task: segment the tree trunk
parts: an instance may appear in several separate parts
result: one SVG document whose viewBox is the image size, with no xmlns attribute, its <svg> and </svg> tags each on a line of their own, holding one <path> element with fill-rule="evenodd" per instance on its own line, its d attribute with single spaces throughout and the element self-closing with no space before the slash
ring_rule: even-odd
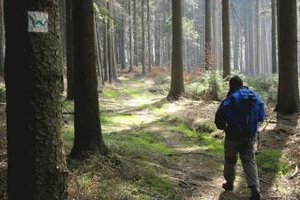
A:
<svg viewBox="0 0 300 200">
<path fill-rule="evenodd" d="M 74 99 L 74 48 L 73 43 L 74 45 L 73 30 L 73 23 L 72 4 L 72 0 L 66 0 L 66 11 L 67 37 L 67 99 L 72 100 Z"/>
<path fill-rule="evenodd" d="M 222 23 L 223 41 L 223 78 L 225 78 L 229 76 L 230 74 L 230 33 L 229 14 L 229 0 L 223 0 L 222 3 Z"/>
<path fill-rule="evenodd" d="M 295 113 L 299 111 L 299 96 L 298 77 L 297 54 L 297 13 L 296 0 L 278 0 L 278 39 L 279 55 L 278 59 L 279 67 L 279 75 L 278 96 L 278 100 L 276 110 L 279 112 L 290 114 Z"/>
<path fill-rule="evenodd" d="M 276 31 L 276 27 L 277 29 L 276 22 L 277 24 L 276 17 L 276 8 L 277 0 L 271 0 L 272 8 L 272 74 L 276 74 L 277 72 L 277 48 Z"/>
<path fill-rule="evenodd" d="M 5 51 L 5 34 L 4 21 L 4 17 L 3 0 L 0 0 L 0 77 L 4 77 L 4 67 Z"/>
<path fill-rule="evenodd" d="M 150 10 L 150 0 L 147 0 L 147 20 L 148 24 L 147 22 L 148 26 L 148 69 L 149 73 L 151 71 L 152 59 L 152 51 L 151 36 L 151 26 L 150 19 L 151 21 Z"/>
<path fill-rule="evenodd" d="M 160 12 L 156 11 L 155 20 L 156 21 L 155 26 L 156 27 L 155 30 L 155 64 L 157 67 L 160 66 L 161 61 L 160 57 L 161 53 L 161 27 L 160 29 L 161 23 L 158 21 L 160 20 L 159 13 Z"/>
<path fill-rule="evenodd" d="M 121 69 L 125 70 L 124 69 L 126 68 L 126 64 L 125 61 L 126 63 L 125 52 L 125 36 L 126 38 L 125 34 L 126 30 L 125 32 L 125 22 L 124 15 L 122 15 L 121 18 L 121 29 L 120 33 L 121 31 L 120 35 L 121 33 L 120 49 L 121 53 L 120 51 L 121 65 Z"/>
<path fill-rule="evenodd" d="M 260 15 L 259 17 L 260 9 L 260 5 L 259 0 L 257 0 L 255 1 L 256 7 L 256 15 L 255 19 L 256 23 L 256 46 L 255 44 L 256 48 L 256 61 L 255 63 L 256 67 L 256 71 L 255 69 L 257 76 L 260 72 L 261 64 L 260 66 L 261 60 L 261 51 L 260 47 L 261 49 L 260 41 L 261 43 L 260 36 L 260 28 L 261 30 L 260 25 L 261 27 L 260 22 Z"/>
<path fill-rule="evenodd" d="M 128 5 L 129 17 L 129 72 L 132 72 L 133 70 L 133 58 L 132 43 L 132 14 L 131 1 L 128 1 Z"/>
<path fill-rule="evenodd" d="M 62 128 L 61 76 L 62 74 L 62 57 L 59 24 L 59 0 L 53 0 L 38 1 L 32 0 L 23 1 L 15 0 L 10 0 L 5 2 L 5 16 L 6 42 L 5 79 L 7 94 L 7 119 L 8 161 L 8 200 L 15 200 L 23 199 L 38 200 L 44 199 L 51 200 L 62 200 L 66 199 L 66 187 L 65 182 L 67 177 L 65 157 L 63 151 Z M 44 11 L 41 17 L 34 18 L 33 12 L 39 12 Z M 30 22 L 33 26 L 27 26 Z M 40 30 L 36 28 L 39 24 Z M 47 21 L 48 26 L 45 25 Z M 48 20 L 46 18 L 48 14 Z"/>
<path fill-rule="evenodd" d="M 145 57 L 145 22 L 144 17 L 145 13 L 144 10 L 145 4 L 145 0 L 141 0 L 142 3 L 141 8 L 142 6 L 141 11 L 141 17 L 142 33 L 142 53 L 141 57 L 142 69 L 142 74 L 144 75 L 146 74 Z"/>
<path fill-rule="evenodd" d="M 109 13 L 107 25 L 107 48 L 108 70 L 108 79 L 109 83 L 112 83 L 113 81 L 113 68 L 115 67 L 114 64 L 114 54 L 113 56 L 114 50 L 114 45 L 113 41 L 114 39 L 113 32 L 113 28 L 112 15 L 111 2 L 107 2 L 107 9 Z"/>
<path fill-rule="evenodd" d="M 206 0 L 205 3 L 205 70 L 211 70 L 212 68 L 213 63 L 212 62 L 213 58 L 212 51 L 212 19 L 211 6 L 211 2 L 210 0 Z"/>
<path fill-rule="evenodd" d="M 138 49 L 137 32 L 137 17 L 136 0 L 133 0 L 133 31 L 134 47 L 134 64 L 137 68 L 138 64 Z"/>
<path fill-rule="evenodd" d="M 182 12 L 181 14 L 182 1 L 180 0 L 172 0 L 172 8 L 173 16 L 172 14 L 173 34 L 173 46 L 172 59 L 171 80 L 171 88 L 167 98 L 170 100 L 178 100 L 184 91 L 183 69 L 182 50 Z"/>
<path fill-rule="evenodd" d="M 104 76 L 104 80 L 105 82 L 109 81 L 109 63 L 108 65 L 109 61 L 108 48 L 108 34 L 109 20 L 106 20 L 104 24 L 103 37 L 103 62 Z"/>
<path fill-rule="evenodd" d="M 85 158 L 89 156 L 89 154 L 95 154 L 100 153 L 104 155 L 108 153 L 108 149 L 104 143 L 102 138 L 100 121 L 99 116 L 99 106 L 97 88 L 96 65 L 94 38 L 93 0 L 74 0 L 73 3 L 74 35 L 74 61 L 75 72 L 75 96 L 74 100 L 75 106 L 74 122 L 75 132 L 75 136 L 74 145 L 71 154 L 71 158 Z"/>
<path fill-rule="evenodd" d="M 98 35 L 97 33 L 99 28 L 98 27 L 97 18 L 96 20 L 95 12 L 94 15 L 94 33 L 95 37 L 94 41 L 96 62 L 97 85 L 98 86 L 97 90 L 100 90 L 101 84 L 102 86 L 102 81 L 101 76 L 102 78 L 101 71 L 101 66 L 100 55 L 100 51 L 99 42 L 97 42 L 101 39 L 97 37 L 99 36 Z"/>
</svg>

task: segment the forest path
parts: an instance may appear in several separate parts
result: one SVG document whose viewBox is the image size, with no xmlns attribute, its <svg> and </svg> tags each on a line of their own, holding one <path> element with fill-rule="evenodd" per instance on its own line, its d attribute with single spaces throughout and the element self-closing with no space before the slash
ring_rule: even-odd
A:
<svg viewBox="0 0 300 200">
<path fill-rule="evenodd" d="M 238 165 L 234 192 L 223 192 L 221 186 L 223 182 L 223 152 L 222 133 L 212 128 L 215 112 L 219 102 L 213 102 L 197 101 L 186 99 L 171 103 L 165 100 L 163 95 L 149 93 L 154 84 L 153 80 L 141 78 L 133 81 L 123 77 L 118 87 L 113 89 L 125 92 L 129 90 L 134 90 L 133 96 L 125 97 L 119 94 L 119 98 L 112 101 L 111 97 L 102 97 L 101 104 L 106 106 L 106 112 L 120 113 L 129 115 L 135 119 L 135 123 L 129 125 L 128 130 L 136 128 L 137 130 L 151 134 L 159 135 L 159 142 L 163 142 L 171 151 L 165 155 L 162 154 L 159 163 L 166 171 L 175 184 L 176 190 L 180 199 L 190 200 L 199 199 L 242 199 L 248 199 L 250 192 L 246 184 L 241 164 Z M 279 168 L 260 167 L 262 189 L 265 199 L 295 199 L 300 187 L 294 188 L 293 184 L 298 182 L 287 181 L 286 177 L 277 177 Z M 289 132 L 293 136 L 296 130 L 291 131 L 291 126 L 287 125 L 286 127 L 281 126 L 276 128 L 276 131 L 270 122 L 262 135 L 262 162 L 268 162 L 268 158 L 264 160 L 266 156 L 275 156 L 268 153 L 274 149 L 281 154 L 285 143 L 284 134 L 281 138 L 271 136 L 272 133 L 265 133 L 269 131 Z M 280 158 L 271 158 L 270 166 L 275 163 L 281 166 Z M 124 123 L 121 119 L 118 126 L 128 126 L 128 121 Z M 276 140 L 281 140 L 283 144 L 278 146 Z M 271 142 L 275 145 L 270 146 Z M 283 185 L 288 186 L 284 189 Z"/>
<path fill-rule="evenodd" d="M 196 101 L 184 98 L 176 102 L 168 102 L 165 98 L 166 94 L 152 93 L 156 91 L 156 81 L 151 79 L 131 77 L 123 75 L 117 84 L 105 86 L 100 96 L 101 120 L 104 140 L 114 153 L 109 160 L 105 158 L 81 165 L 75 162 L 71 168 L 68 186 L 69 199 L 78 200 L 120 199 L 127 200 L 246 200 L 250 195 L 244 179 L 243 171 L 239 162 L 237 169 L 237 176 L 234 192 L 224 192 L 221 187 L 223 180 L 223 133 L 213 126 L 214 115 L 219 102 Z M 261 135 L 261 148 L 257 157 L 259 171 L 264 199 L 292 200 L 300 199 L 300 174 L 295 170 L 295 166 L 300 163 L 300 132 L 298 115 L 288 116 L 276 116 L 272 114 L 270 122 Z M 6 170 L 7 166 L 6 151 L 6 137 L 5 106 L 0 106 L 0 199 L 6 199 Z M 73 142 L 73 131 L 72 116 L 68 114 L 64 116 L 64 136 L 67 152 L 71 149 Z M 72 102 L 66 102 L 64 106 L 68 113 L 72 113 Z M 289 157 L 288 162 L 283 157 Z"/>
<path fill-rule="evenodd" d="M 175 199 L 175 198 L 187 200 L 206 199 L 222 199 L 227 200 L 242 199 L 248 199 L 250 192 L 247 186 L 240 163 L 237 168 L 237 174 L 234 192 L 224 192 L 221 186 L 223 182 L 223 152 L 222 133 L 213 127 L 214 114 L 219 103 L 215 102 L 196 101 L 187 99 L 183 99 L 177 102 L 169 102 L 161 95 L 150 93 L 153 87 L 153 80 L 140 78 L 133 81 L 125 77 L 121 77 L 121 83 L 105 91 L 100 104 L 104 106 L 105 113 L 116 113 L 129 116 L 132 119 L 126 118 L 116 121 L 118 128 L 126 133 L 131 132 L 146 133 L 152 137 L 155 135 L 155 141 L 161 142 L 169 149 L 167 153 L 160 154 L 157 159 L 157 164 L 165 170 L 176 189 L 177 196 L 169 198 L 155 198 L 160 199 Z M 275 171 L 260 170 L 261 180 L 265 199 L 293 199 L 299 191 L 298 187 L 294 191 L 292 182 L 288 182 L 286 178 L 278 178 Z M 262 140 L 262 148 L 266 148 L 266 144 L 271 144 L 267 140 L 274 142 L 274 137 L 264 137 L 263 133 Z M 116 127 L 108 127 L 104 125 L 104 132 L 115 130 Z M 289 189 L 282 189 L 283 185 L 287 185 Z M 280 163 L 278 157 L 275 163 Z M 271 129 L 269 124 L 266 130 Z M 115 90 L 115 95 L 110 94 Z M 282 185 L 281 180 L 286 180 Z M 261 162 L 269 162 L 264 160 Z"/>
</svg>

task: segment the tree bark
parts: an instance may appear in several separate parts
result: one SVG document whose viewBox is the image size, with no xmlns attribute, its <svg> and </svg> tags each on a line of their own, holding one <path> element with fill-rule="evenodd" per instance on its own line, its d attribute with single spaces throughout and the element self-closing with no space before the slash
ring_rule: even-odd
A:
<svg viewBox="0 0 300 200">
<path fill-rule="evenodd" d="M 148 69 L 149 73 L 151 71 L 152 59 L 152 50 L 151 35 L 151 24 L 150 20 L 151 22 L 150 9 L 150 0 L 147 0 L 147 13 L 148 35 Z"/>
<path fill-rule="evenodd" d="M 72 0 L 66 0 L 66 11 L 67 37 L 67 82 L 67 99 L 72 100 L 74 99 L 74 47 L 73 42 L 74 44 L 73 31 L 73 23 Z"/>
<path fill-rule="evenodd" d="M 128 1 L 128 5 L 129 19 L 129 72 L 132 72 L 133 70 L 133 58 L 132 43 L 132 10 L 131 1 Z"/>
<path fill-rule="evenodd" d="M 230 33 L 229 14 L 229 0 L 223 0 L 222 3 L 222 23 L 223 41 L 223 78 L 225 78 L 229 76 L 230 74 Z"/>
<path fill-rule="evenodd" d="M 272 74 L 276 74 L 277 72 L 277 44 L 276 35 L 277 31 L 275 30 L 277 29 L 276 22 L 277 24 L 276 17 L 276 8 L 277 0 L 271 0 L 272 8 Z"/>
<path fill-rule="evenodd" d="M 8 170 L 8 200 L 15 200 L 25 199 L 38 200 L 44 199 L 51 200 L 62 200 L 66 199 L 66 166 L 65 157 L 63 151 L 62 128 L 61 76 L 62 74 L 62 57 L 59 24 L 59 0 L 48 0 L 40 1 L 30 0 L 24 1 L 14 0 L 10 0 L 5 2 L 6 53 L 5 66 L 5 80 L 7 92 L 7 110 Z M 34 23 L 29 16 L 28 10 L 33 11 L 41 11 L 48 14 L 48 29 L 45 25 L 47 20 L 42 19 L 38 23 Z M 36 25 L 41 24 L 44 32 L 30 32 L 28 24 L 30 22 Z"/>
<path fill-rule="evenodd" d="M 212 51 L 212 21 L 211 4 L 211 0 L 206 0 L 205 3 L 205 70 L 211 70 L 212 68 L 213 63 L 212 62 L 213 58 Z"/>
<path fill-rule="evenodd" d="M 134 48 L 134 64 L 137 68 L 138 64 L 138 49 L 137 32 L 137 13 L 136 4 L 136 0 L 133 0 L 133 32 Z"/>
<path fill-rule="evenodd" d="M 4 21 L 4 17 L 3 0 L 0 0 L 0 77 L 4 77 L 4 67 L 5 51 L 5 32 Z"/>
<path fill-rule="evenodd" d="M 182 1 L 180 0 L 172 0 L 172 8 L 173 16 L 172 14 L 173 34 L 173 46 L 172 59 L 171 80 L 171 88 L 167 98 L 170 100 L 178 100 L 180 97 L 184 92 L 183 68 L 182 49 L 182 12 L 181 14 Z"/>
<path fill-rule="evenodd" d="M 141 11 L 141 18 L 142 34 L 142 53 L 141 57 L 142 69 L 142 74 L 145 75 L 146 73 L 145 56 L 145 45 L 146 47 L 145 42 L 145 22 L 144 18 L 145 12 L 144 13 L 145 4 L 145 0 L 141 0 L 142 3 L 141 8 L 142 6 Z"/>
<path fill-rule="evenodd" d="M 74 60 L 75 94 L 74 99 L 75 109 L 74 118 L 75 136 L 74 145 L 70 155 L 73 158 L 83 159 L 87 157 L 91 154 L 96 154 L 100 153 L 105 156 L 108 152 L 108 149 L 104 143 L 102 136 L 99 115 L 99 105 L 97 89 L 96 64 L 94 38 L 95 40 L 94 29 L 93 4 L 93 0 L 74 0 L 73 3 L 74 35 Z"/>
<path fill-rule="evenodd" d="M 125 22 L 124 15 L 122 15 L 121 18 L 121 40 L 120 49 L 121 53 L 120 51 L 121 63 L 121 69 L 125 70 L 124 69 L 126 68 L 126 64 L 125 49 L 125 36 L 126 38 L 125 33 L 126 33 L 125 28 Z"/>
<path fill-rule="evenodd" d="M 113 52 L 114 54 L 114 44 L 113 39 L 114 41 L 113 28 L 112 15 L 111 2 L 107 2 L 107 9 L 109 13 L 107 25 L 107 50 L 108 68 L 108 79 L 109 83 L 112 83 L 113 81 L 113 71 L 115 66 L 114 65 L 114 57 Z"/>
<path fill-rule="evenodd" d="M 256 63 L 255 61 L 256 69 L 256 74 L 258 74 L 260 73 L 261 65 L 261 48 L 260 41 L 261 43 L 260 36 L 260 18 L 259 14 L 260 12 L 260 5 L 259 0 L 257 0 L 255 1 L 256 7 L 256 15 L 255 19 L 256 23 L 256 54 Z"/>
<path fill-rule="evenodd" d="M 278 42 L 279 54 L 278 58 L 279 68 L 279 75 L 278 96 L 278 100 L 277 104 L 276 109 L 279 112 L 290 114 L 295 113 L 299 111 L 299 96 L 298 77 L 297 54 L 297 13 L 296 0 L 278 0 Z"/>
</svg>

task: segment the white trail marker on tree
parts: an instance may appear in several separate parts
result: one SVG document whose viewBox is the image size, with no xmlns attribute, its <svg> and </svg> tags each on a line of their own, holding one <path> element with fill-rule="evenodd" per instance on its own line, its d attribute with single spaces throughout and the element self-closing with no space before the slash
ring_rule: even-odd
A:
<svg viewBox="0 0 300 200">
<path fill-rule="evenodd" d="M 28 11 L 28 32 L 36 32 L 47 33 L 48 31 L 48 13 L 44 12 Z"/>
</svg>

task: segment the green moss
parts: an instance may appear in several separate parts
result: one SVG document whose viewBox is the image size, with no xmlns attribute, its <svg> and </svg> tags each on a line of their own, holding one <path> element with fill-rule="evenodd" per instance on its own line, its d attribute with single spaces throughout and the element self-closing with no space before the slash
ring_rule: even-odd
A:
<svg viewBox="0 0 300 200">
<path fill-rule="evenodd" d="M 74 101 L 66 100 L 63 102 L 63 112 L 69 113 L 73 113 L 74 111 Z"/>
</svg>

